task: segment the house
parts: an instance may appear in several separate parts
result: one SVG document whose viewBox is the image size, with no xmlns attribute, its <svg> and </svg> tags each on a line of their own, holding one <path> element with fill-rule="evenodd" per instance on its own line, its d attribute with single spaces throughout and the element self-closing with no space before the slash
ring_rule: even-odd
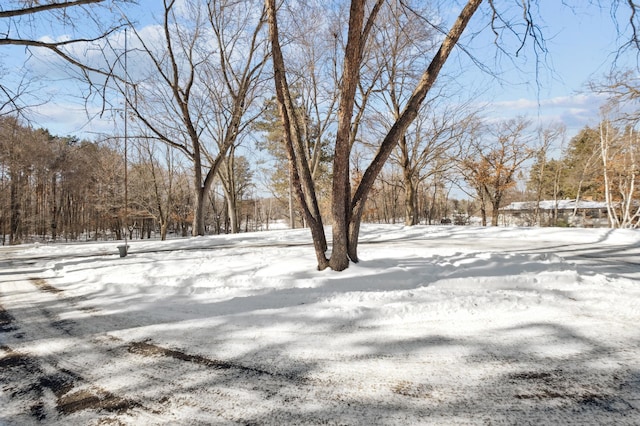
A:
<svg viewBox="0 0 640 426">
<path fill-rule="evenodd" d="M 536 220 L 536 202 L 514 202 L 500 209 L 499 223 L 508 226 L 560 226 L 583 227 L 608 227 L 609 225 L 606 203 L 597 201 L 564 199 L 565 200 L 543 200 L 538 205 L 538 214 Z"/>
</svg>

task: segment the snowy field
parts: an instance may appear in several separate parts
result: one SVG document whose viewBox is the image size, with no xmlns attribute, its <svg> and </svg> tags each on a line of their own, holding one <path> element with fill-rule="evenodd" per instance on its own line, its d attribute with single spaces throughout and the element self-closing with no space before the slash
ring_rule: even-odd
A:
<svg viewBox="0 0 640 426">
<path fill-rule="evenodd" d="M 361 262 L 343 272 L 317 271 L 308 230 L 279 231 L 161 241 L 133 241 L 128 256 L 120 259 L 115 243 L 0 247 L 0 425 L 57 424 L 64 425 L 319 424 L 370 425 L 543 424 L 640 424 L 640 231 L 600 229 L 540 229 L 364 225 L 360 248 Z"/>
</svg>

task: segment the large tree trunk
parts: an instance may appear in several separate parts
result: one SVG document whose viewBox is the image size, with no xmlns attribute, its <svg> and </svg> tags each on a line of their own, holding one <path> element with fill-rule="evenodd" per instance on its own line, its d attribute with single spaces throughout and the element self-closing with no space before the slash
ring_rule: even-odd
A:
<svg viewBox="0 0 640 426">
<path fill-rule="evenodd" d="M 160 229 L 161 241 L 165 241 L 167 233 L 168 225 L 167 221 L 165 219 L 161 218 L 160 221 Z"/>
<path fill-rule="evenodd" d="M 412 180 L 405 188 L 405 225 L 409 226 L 413 226 L 418 223 L 417 214 L 416 201 L 415 194 L 416 192 Z"/>
<path fill-rule="evenodd" d="M 237 199 L 236 195 L 233 191 L 229 191 L 225 190 L 225 195 L 227 199 L 227 206 L 229 221 L 230 231 L 233 235 L 239 232 L 238 216 L 237 205 Z"/>
<path fill-rule="evenodd" d="M 200 150 L 200 146 L 196 139 L 194 145 L 194 152 L 193 156 L 194 168 L 194 206 L 192 230 L 192 236 L 205 235 L 205 228 L 204 215 L 206 194 L 202 179 L 202 167 Z"/>
<path fill-rule="evenodd" d="M 285 139 L 285 144 L 290 170 L 291 184 L 301 211 L 306 222 L 310 227 L 319 270 L 325 269 L 330 264 L 326 257 L 327 245 L 322 218 L 320 213 L 310 169 L 302 151 L 304 145 L 300 139 L 300 133 L 299 124 L 296 119 L 295 110 L 287 82 L 284 61 L 280 46 L 279 40 L 275 0 L 266 0 L 272 50 L 272 56 L 276 94 L 279 112 L 282 120 Z"/>
<path fill-rule="evenodd" d="M 202 236 L 206 234 L 205 216 L 207 195 L 211 190 L 213 184 L 214 178 L 218 171 L 224 157 L 223 155 L 218 155 L 209 169 L 203 181 L 201 169 L 201 161 L 199 160 L 195 161 L 195 177 L 194 182 L 196 186 L 196 190 L 194 191 L 196 195 L 194 202 L 194 216 L 192 234 L 194 236 L 198 235 Z M 199 149 L 197 149 L 198 157 L 199 159 Z M 227 149 L 223 150 L 226 154 Z"/>
<path fill-rule="evenodd" d="M 406 226 L 415 226 L 418 222 L 417 217 L 418 215 L 416 201 L 416 190 L 411 175 L 407 173 L 404 174 L 405 204 L 405 222 L 404 222 Z"/>
<path fill-rule="evenodd" d="M 365 0 L 352 0 L 350 9 L 348 38 L 345 50 L 345 54 L 341 88 L 341 94 L 338 112 L 338 126 L 336 138 L 333 169 L 332 202 L 332 228 L 333 242 L 331 259 L 329 263 L 332 270 L 341 271 L 348 267 L 350 258 L 357 263 L 357 256 L 349 256 L 349 228 L 351 220 L 351 193 L 350 176 L 351 128 L 355 99 L 355 95 L 359 81 L 362 48 L 364 42 L 363 29 L 365 9 Z M 357 222 L 361 222 L 358 217 Z"/>
<path fill-rule="evenodd" d="M 333 226 L 333 243 L 331 259 L 327 262 L 325 255 L 326 245 L 320 217 L 315 215 L 317 203 L 313 184 L 308 185 L 308 164 L 297 160 L 295 150 L 295 118 L 285 74 L 285 68 L 278 37 L 275 0 L 266 0 L 269 19 L 277 100 L 283 123 L 288 154 L 294 177 L 294 186 L 299 203 L 311 228 L 320 270 L 328 265 L 337 272 L 346 269 L 350 261 L 358 262 L 357 249 L 360 226 L 367 198 L 377 177 L 392 151 L 415 118 L 428 92 L 434 84 L 441 69 L 482 0 L 469 0 L 444 40 L 421 79 L 404 109 L 382 142 L 374 159 L 366 171 L 352 198 L 349 170 L 352 122 L 355 95 L 359 80 L 359 74 L 364 46 L 382 2 L 376 2 L 365 25 L 364 15 L 366 2 L 362 0 L 351 0 L 347 42 L 345 51 L 334 156 L 332 212 Z M 309 205 L 315 209 L 309 211 Z"/>
<path fill-rule="evenodd" d="M 201 236 L 205 235 L 205 214 L 204 216 L 205 208 L 205 189 L 196 178 L 195 196 L 194 201 L 194 214 L 192 226 L 192 236 Z"/>
</svg>

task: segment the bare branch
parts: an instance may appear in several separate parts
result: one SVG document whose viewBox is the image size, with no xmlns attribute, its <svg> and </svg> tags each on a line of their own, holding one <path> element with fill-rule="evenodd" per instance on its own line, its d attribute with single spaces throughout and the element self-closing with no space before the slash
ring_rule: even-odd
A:
<svg viewBox="0 0 640 426">
<path fill-rule="evenodd" d="M 58 2 L 17 9 L 2 11 L 0 9 L 0 18 L 8 18 L 33 14 L 41 12 L 67 8 L 103 2 L 106 0 L 76 0 L 72 1 Z"/>
</svg>

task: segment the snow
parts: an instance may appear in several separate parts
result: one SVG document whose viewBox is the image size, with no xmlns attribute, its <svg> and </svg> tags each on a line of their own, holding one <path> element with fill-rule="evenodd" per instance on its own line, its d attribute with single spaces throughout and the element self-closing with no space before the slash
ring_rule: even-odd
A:
<svg viewBox="0 0 640 426">
<path fill-rule="evenodd" d="M 640 424 L 640 234 L 637 230 L 374 225 L 363 225 L 360 249 L 361 262 L 342 272 L 317 271 L 308 230 L 286 230 L 159 241 L 130 241 L 129 256 L 118 257 L 117 243 L 52 244 L 0 248 L 0 408 L 0 424 L 327 424 Z"/>
<path fill-rule="evenodd" d="M 538 207 L 542 210 L 552 210 L 556 209 L 561 210 L 588 209 L 607 209 L 607 203 L 603 202 L 588 200 L 562 199 L 558 200 L 541 200 Z M 536 202 L 530 201 L 525 202 L 513 202 L 500 210 L 507 211 L 512 210 L 519 211 L 521 210 L 530 211 L 535 208 Z"/>
</svg>

